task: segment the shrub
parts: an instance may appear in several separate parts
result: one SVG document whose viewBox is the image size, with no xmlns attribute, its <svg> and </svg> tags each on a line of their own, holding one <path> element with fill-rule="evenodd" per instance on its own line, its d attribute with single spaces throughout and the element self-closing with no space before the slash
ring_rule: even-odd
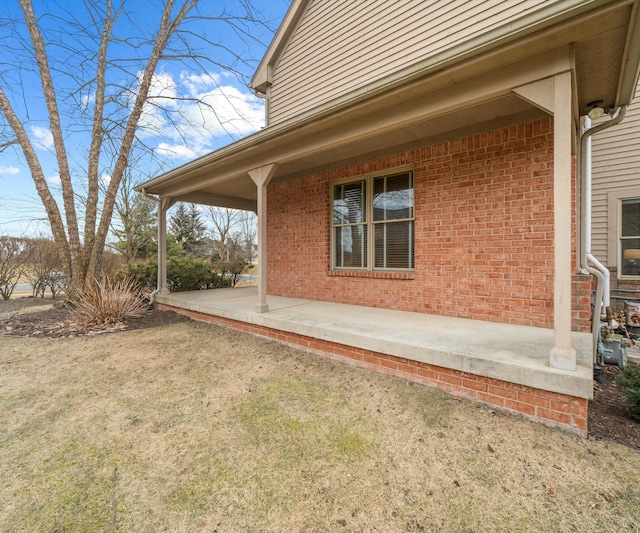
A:
<svg viewBox="0 0 640 533">
<path fill-rule="evenodd" d="M 209 265 L 203 259 L 190 255 L 181 257 L 169 257 L 167 263 L 167 284 L 170 292 L 178 292 L 198 290 L 205 288 L 212 288 L 213 282 L 213 275 Z"/>
<path fill-rule="evenodd" d="M 170 292 L 177 292 L 227 287 L 231 285 L 231 280 L 219 273 L 212 271 L 211 266 L 204 259 L 189 255 L 180 257 L 168 257 L 167 266 L 167 284 Z M 130 265 L 127 270 L 118 271 L 116 279 L 122 279 L 127 276 L 133 277 L 142 291 L 150 292 L 157 287 L 157 260 L 146 263 Z"/>
<path fill-rule="evenodd" d="M 145 303 L 136 293 L 136 280 L 130 277 L 119 280 L 112 281 L 104 275 L 101 281 L 87 282 L 85 288 L 79 291 L 71 302 L 71 311 L 79 322 L 87 326 L 103 325 L 109 327 L 122 323 L 127 319 L 142 316 L 145 310 Z"/>
<path fill-rule="evenodd" d="M 141 295 L 144 294 L 148 295 L 152 291 L 156 289 L 157 283 L 157 262 L 153 261 L 145 263 L 131 264 L 125 269 L 118 270 L 115 275 L 116 280 L 121 280 L 130 277 L 136 280 L 137 285 L 137 289 Z"/>
<path fill-rule="evenodd" d="M 246 272 L 249 266 L 247 262 L 239 258 L 238 258 L 227 261 L 219 260 L 213 263 L 213 270 L 220 274 L 223 278 L 228 279 L 232 286 L 235 287 L 238 282 L 241 278 L 242 274 Z"/>
<path fill-rule="evenodd" d="M 630 408 L 630 417 L 634 420 L 640 422 L 640 366 L 632 365 L 628 365 L 621 373 L 617 381 L 618 388 L 626 398 L 627 403 Z"/>
</svg>

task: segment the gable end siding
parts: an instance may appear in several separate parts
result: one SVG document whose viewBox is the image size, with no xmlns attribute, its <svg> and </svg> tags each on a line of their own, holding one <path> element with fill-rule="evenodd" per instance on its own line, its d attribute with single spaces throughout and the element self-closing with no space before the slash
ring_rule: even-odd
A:
<svg viewBox="0 0 640 533">
<path fill-rule="evenodd" d="M 444 51 L 508 21 L 516 19 L 548 2 L 540 0 L 440 0 L 433 2 L 418 0 L 401 0 L 393 3 L 383 0 L 312 0 L 293 36 L 275 65 L 270 93 L 270 123 L 273 124 L 294 116 L 409 65 Z"/>
</svg>

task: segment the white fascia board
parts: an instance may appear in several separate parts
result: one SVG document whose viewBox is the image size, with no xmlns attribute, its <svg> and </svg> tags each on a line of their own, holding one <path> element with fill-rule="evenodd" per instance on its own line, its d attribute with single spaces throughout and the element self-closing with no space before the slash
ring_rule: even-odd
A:
<svg viewBox="0 0 640 533">
<path fill-rule="evenodd" d="M 637 0 L 634 4 L 630 24 L 630 28 L 624 54 L 624 58 L 621 71 L 616 102 L 616 106 L 628 105 L 634 97 L 640 74 L 640 7 Z"/>
</svg>

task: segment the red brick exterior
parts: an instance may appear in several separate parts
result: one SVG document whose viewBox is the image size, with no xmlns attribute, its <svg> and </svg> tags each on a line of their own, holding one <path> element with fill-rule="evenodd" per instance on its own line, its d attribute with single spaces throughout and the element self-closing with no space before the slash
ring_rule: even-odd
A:
<svg viewBox="0 0 640 533">
<path fill-rule="evenodd" d="M 553 119 L 538 120 L 432 146 L 411 150 L 269 186 L 268 194 L 268 294 L 377 307 L 550 328 L 553 322 Z M 411 273 L 343 273 L 330 271 L 330 188 L 333 181 L 409 164 L 415 165 L 415 271 Z M 588 331 L 589 314 L 587 285 L 576 277 L 574 284 L 574 328 Z"/>
<path fill-rule="evenodd" d="M 268 186 L 267 288 L 270 295 L 327 301 L 549 328 L 553 327 L 553 120 L 547 118 L 360 163 Z M 330 268 L 330 185 L 335 181 L 376 171 L 398 168 L 410 164 L 414 166 L 415 206 L 415 270 L 411 272 L 332 272 Z M 260 335 L 359 366 L 443 389 L 451 393 L 525 415 L 533 420 L 585 435 L 587 430 L 587 400 L 325 341 L 192 311 L 175 309 L 188 316 Z M 573 329 L 589 331 L 591 278 L 574 274 L 572 282 Z M 574 259 L 576 226 L 572 223 Z M 574 193 L 573 221 L 577 212 Z"/>
<path fill-rule="evenodd" d="M 327 341 L 316 339 L 252 324 L 160 304 L 158 308 L 172 310 L 195 319 L 229 327 L 267 338 L 323 355 L 335 360 L 439 388 L 455 395 L 486 403 L 503 410 L 524 415 L 528 418 L 546 425 L 561 428 L 585 436 L 587 432 L 588 412 L 588 401 L 585 399 L 510 383 L 433 365 L 409 360 Z"/>
<path fill-rule="evenodd" d="M 587 332 L 591 331 L 591 298 L 592 292 L 595 288 L 595 279 L 592 275 L 577 274 L 572 277 L 572 330 L 577 331 Z"/>
</svg>

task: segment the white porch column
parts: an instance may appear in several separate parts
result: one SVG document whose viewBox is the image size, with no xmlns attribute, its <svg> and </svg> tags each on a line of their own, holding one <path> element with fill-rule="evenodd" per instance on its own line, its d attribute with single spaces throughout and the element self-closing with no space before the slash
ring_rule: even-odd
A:
<svg viewBox="0 0 640 533">
<path fill-rule="evenodd" d="M 168 294 L 167 281 L 167 262 L 166 239 L 167 234 L 166 227 L 166 215 L 167 211 L 172 204 L 171 202 L 171 198 L 161 198 L 158 207 L 158 288 L 160 294 Z"/>
<path fill-rule="evenodd" d="M 571 344 L 571 283 L 572 265 L 571 241 L 572 211 L 571 173 L 572 163 L 572 81 L 571 73 L 567 71 L 539 81 L 513 89 L 515 93 L 537 106 L 554 115 L 554 345 L 550 353 L 550 366 L 571 371 L 576 369 L 576 353 Z"/>
<path fill-rule="evenodd" d="M 576 370 L 576 353 L 571 344 L 571 293 L 572 255 L 571 248 L 572 202 L 571 180 L 572 176 L 572 98 L 571 73 L 565 72 L 554 77 L 554 242 L 554 346 L 550 353 L 550 367 L 568 370 Z"/>
<path fill-rule="evenodd" d="M 247 171 L 257 187 L 257 205 L 258 227 L 258 266 L 259 270 L 258 285 L 259 301 L 255 309 L 259 313 L 268 312 L 268 306 L 266 298 L 267 274 L 267 187 L 278 165 L 274 163 Z"/>
</svg>

